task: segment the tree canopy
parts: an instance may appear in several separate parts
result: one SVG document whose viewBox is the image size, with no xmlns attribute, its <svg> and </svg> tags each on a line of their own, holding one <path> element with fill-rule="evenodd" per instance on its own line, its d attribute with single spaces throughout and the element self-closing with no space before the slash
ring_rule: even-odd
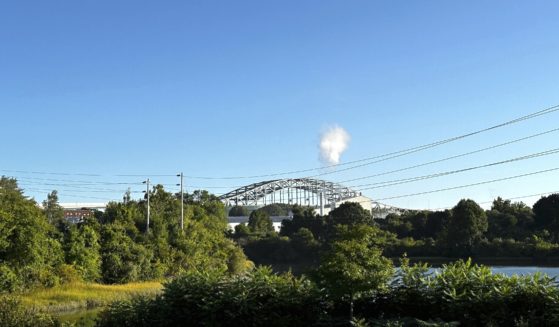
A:
<svg viewBox="0 0 559 327">
<path fill-rule="evenodd" d="M 450 247 L 466 251 L 470 251 L 475 243 L 480 240 L 488 227 L 487 217 L 484 210 L 474 201 L 469 199 L 462 199 L 452 210 L 452 215 L 448 227 L 447 241 Z"/>
<path fill-rule="evenodd" d="M 333 210 L 329 213 L 329 217 L 332 225 L 342 224 L 343 225 L 348 225 L 371 224 L 372 222 L 372 216 L 370 212 L 362 207 L 359 203 L 351 202 L 345 202 L 338 207 Z"/>
</svg>

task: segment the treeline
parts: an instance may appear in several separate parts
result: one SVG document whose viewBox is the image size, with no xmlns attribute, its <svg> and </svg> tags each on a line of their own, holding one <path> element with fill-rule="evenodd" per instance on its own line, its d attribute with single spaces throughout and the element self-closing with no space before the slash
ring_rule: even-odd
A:
<svg viewBox="0 0 559 327">
<path fill-rule="evenodd" d="M 415 212 L 408 212 L 401 215 L 390 215 L 383 219 L 375 220 L 379 227 L 396 235 L 399 242 L 387 248 L 387 255 L 398 255 L 406 251 L 410 256 L 491 257 L 529 257 L 541 263 L 551 256 L 559 256 L 559 194 L 553 194 L 539 199 L 532 208 L 521 202 L 513 202 L 499 198 L 494 200 L 489 210 L 483 210 L 478 204 L 471 200 L 462 200 L 453 208 L 449 210 L 431 212 L 427 211 Z"/>
<path fill-rule="evenodd" d="M 273 230 L 266 208 L 252 212 L 248 225 L 238 225 L 231 237 L 241 245 L 250 259 L 259 264 L 288 265 L 295 267 L 300 264 L 317 265 L 321 251 L 328 247 L 333 229 L 337 225 L 355 225 L 364 224 L 374 227 L 378 245 L 387 257 L 398 257 L 404 254 L 414 257 L 447 257 L 456 258 L 479 257 L 493 257 L 528 258 L 537 262 L 545 262 L 550 257 L 559 257 L 559 194 L 552 194 L 537 201 L 532 208 L 521 202 L 513 202 L 499 198 L 494 200 L 490 210 L 484 210 L 473 200 L 462 200 L 451 209 L 442 211 L 410 211 L 400 214 L 390 214 L 384 219 L 373 219 L 370 213 L 355 203 L 344 203 L 324 217 L 316 215 L 311 208 L 295 206 L 291 208 L 293 219 L 283 220 L 281 232 L 277 233 Z"/>
<path fill-rule="evenodd" d="M 150 191 L 150 203 L 151 211 L 149 233 L 146 227 L 146 200 L 131 200 L 129 194 L 125 195 L 124 202 L 110 202 L 104 212 L 99 212 L 77 224 L 71 224 L 63 217 L 63 210 L 59 205 L 56 191 L 51 192 L 41 209 L 34 200 L 26 198 L 14 179 L 2 177 L 0 183 L 0 293 L 28 290 L 38 286 L 49 287 L 68 282 L 77 281 L 97 282 L 109 284 L 148 280 L 156 280 L 174 276 L 190 271 L 217 271 L 221 273 L 235 274 L 249 269 L 253 263 L 247 260 L 241 248 L 224 236 L 228 228 L 224 206 L 213 196 L 203 191 L 186 197 L 184 231 L 180 227 L 180 196 L 167 192 L 159 184 Z"/>
</svg>

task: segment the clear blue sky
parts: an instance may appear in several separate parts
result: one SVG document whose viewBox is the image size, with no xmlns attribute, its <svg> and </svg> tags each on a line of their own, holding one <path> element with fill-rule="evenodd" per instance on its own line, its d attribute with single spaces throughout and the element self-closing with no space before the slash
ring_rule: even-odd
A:
<svg viewBox="0 0 559 327">
<path fill-rule="evenodd" d="M 155 183 L 175 184 L 177 178 L 161 177 L 181 171 L 190 176 L 246 176 L 320 167 L 317 145 L 321 131 L 334 124 L 345 128 L 353 138 L 341 162 L 357 160 L 443 139 L 494 125 L 559 103 L 559 1 L 318 1 L 13 1 L 0 3 L 0 174 L 18 177 L 27 194 L 42 202 L 49 189 L 59 189 L 62 202 L 98 202 L 104 199 L 119 199 L 129 183 L 133 191 L 140 191 L 142 177 L 115 176 L 129 173 L 150 177 Z M 335 172 L 323 178 L 338 181 L 366 176 L 474 150 L 559 127 L 559 112 L 408 156 L 344 172 Z M 469 197 L 483 203 L 498 195 L 511 197 L 559 190 L 559 172 L 451 191 L 383 201 L 389 204 L 413 208 L 436 208 L 454 205 L 461 198 Z M 454 186 L 559 167 L 559 154 L 420 182 L 364 191 L 368 196 L 378 199 Z M 489 163 L 559 147 L 557 132 L 498 149 L 430 166 L 349 184 L 353 185 L 417 176 Z M 260 179 L 202 180 L 188 178 L 186 187 L 218 187 L 209 189 L 217 194 Z M 70 174 L 66 176 L 38 174 L 29 171 Z M 93 186 L 86 183 L 61 182 L 56 180 L 96 182 Z M 73 174 L 96 174 L 102 176 L 82 176 Z M 52 185 L 67 183 L 77 187 Z M 531 204 L 537 197 L 523 200 Z"/>
</svg>

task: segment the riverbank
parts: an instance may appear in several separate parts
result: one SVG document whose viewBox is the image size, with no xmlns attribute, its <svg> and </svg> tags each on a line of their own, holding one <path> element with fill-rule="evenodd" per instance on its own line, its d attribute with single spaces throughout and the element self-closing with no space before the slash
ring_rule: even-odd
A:
<svg viewBox="0 0 559 327">
<path fill-rule="evenodd" d="M 91 283 L 72 283 L 52 288 L 36 290 L 28 293 L 20 294 L 21 302 L 25 307 L 47 313 L 54 314 L 101 307 L 118 300 L 125 300 L 140 295 L 155 295 L 162 291 L 162 282 L 154 281 L 156 282 L 145 282 L 131 283 L 119 285 L 107 285 Z"/>
</svg>

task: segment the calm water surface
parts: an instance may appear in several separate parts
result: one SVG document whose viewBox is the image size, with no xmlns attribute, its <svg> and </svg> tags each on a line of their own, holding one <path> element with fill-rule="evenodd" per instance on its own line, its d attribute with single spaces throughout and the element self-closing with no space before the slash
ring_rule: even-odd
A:
<svg viewBox="0 0 559 327">
<path fill-rule="evenodd" d="M 491 270 L 495 273 L 502 273 L 509 276 L 516 274 L 517 275 L 524 275 L 533 274 L 539 272 L 546 274 L 551 277 L 559 277 L 559 267 L 547 267 L 525 266 L 493 266 Z"/>
<path fill-rule="evenodd" d="M 500 273 L 504 274 L 508 276 L 517 275 L 530 275 L 539 272 L 546 274 L 551 277 L 556 277 L 559 281 L 559 267 L 549 267 L 527 266 L 491 266 L 493 273 Z M 431 268 L 430 271 L 435 272 L 439 270 L 439 268 Z"/>
</svg>

